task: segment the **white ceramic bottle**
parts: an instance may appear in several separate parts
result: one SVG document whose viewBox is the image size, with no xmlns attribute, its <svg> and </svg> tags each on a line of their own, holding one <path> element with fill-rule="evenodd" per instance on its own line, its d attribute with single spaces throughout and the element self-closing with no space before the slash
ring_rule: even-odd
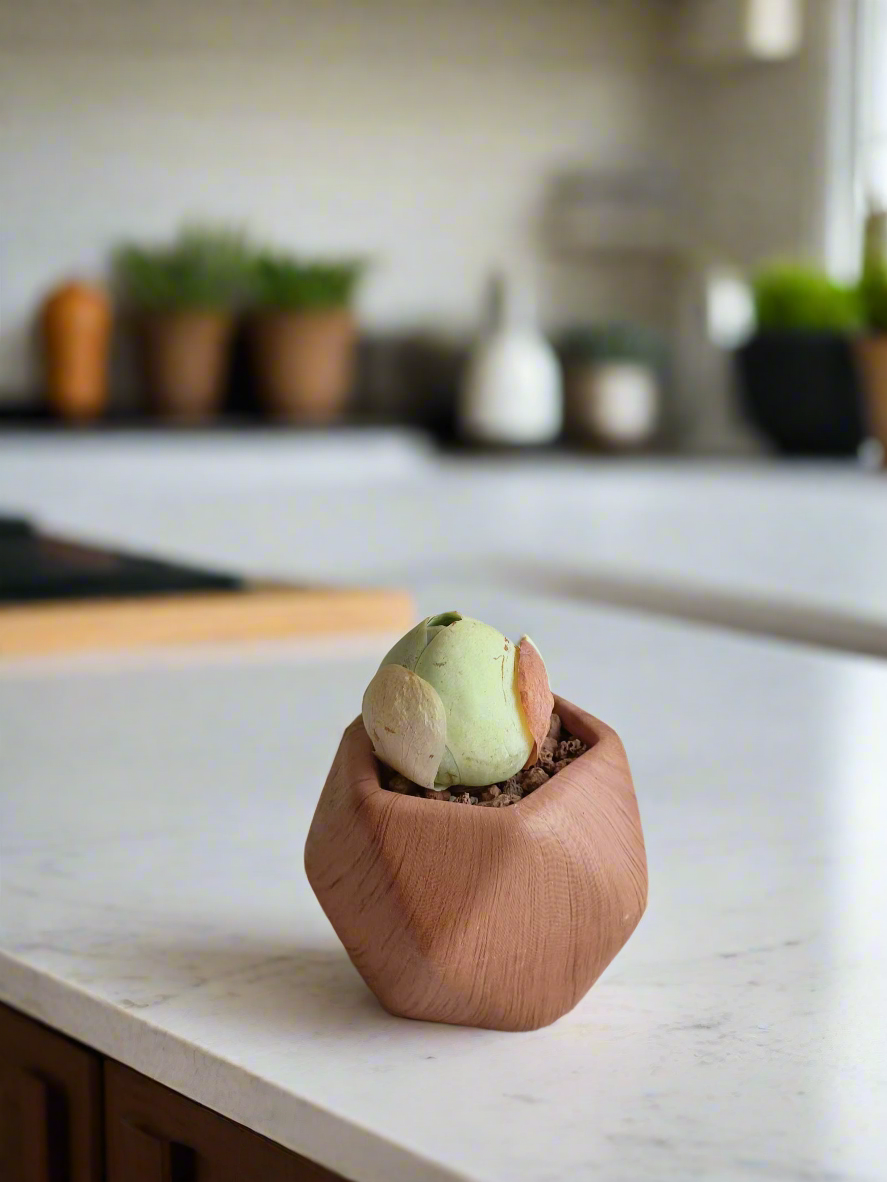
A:
<svg viewBox="0 0 887 1182">
<path fill-rule="evenodd" d="M 562 427 L 563 401 L 561 369 L 555 352 L 536 324 L 529 288 L 507 283 L 503 277 L 496 275 L 490 285 L 488 327 L 473 348 L 463 381 L 459 406 L 460 429 L 465 438 L 494 445 L 538 445 L 552 442 L 558 435 Z"/>
</svg>

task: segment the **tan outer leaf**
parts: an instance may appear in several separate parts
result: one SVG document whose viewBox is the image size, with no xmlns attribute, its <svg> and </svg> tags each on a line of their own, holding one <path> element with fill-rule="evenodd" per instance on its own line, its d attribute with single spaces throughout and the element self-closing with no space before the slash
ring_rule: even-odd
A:
<svg viewBox="0 0 887 1182">
<path fill-rule="evenodd" d="M 446 715 L 443 703 L 437 691 L 419 676 L 398 664 L 387 664 L 379 669 L 364 694 L 362 712 L 364 726 L 378 758 L 396 771 L 423 787 L 432 788 L 446 747 Z"/>
<path fill-rule="evenodd" d="M 536 762 L 543 741 L 547 735 L 554 706 L 554 698 L 550 689 L 546 667 L 540 654 L 533 641 L 525 635 L 519 643 L 517 658 L 517 675 L 519 696 L 533 740 L 533 746 L 525 767 L 530 767 Z"/>
</svg>

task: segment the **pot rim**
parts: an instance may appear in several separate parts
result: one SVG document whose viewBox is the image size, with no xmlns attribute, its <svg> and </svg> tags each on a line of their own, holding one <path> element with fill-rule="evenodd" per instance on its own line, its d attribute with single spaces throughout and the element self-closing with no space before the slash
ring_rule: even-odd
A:
<svg viewBox="0 0 887 1182">
<path fill-rule="evenodd" d="M 613 728 L 554 693 L 555 711 L 566 721 L 570 732 L 588 744 L 588 750 L 526 797 L 507 808 L 496 809 L 471 807 L 465 811 L 472 816 L 490 814 L 496 820 L 481 823 L 505 824 L 507 816 L 512 816 L 512 824 L 537 812 L 556 799 L 557 791 L 566 787 L 579 769 L 586 774 L 595 766 L 605 763 L 608 748 L 612 742 L 621 743 Z M 427 806 L 438 809 L 443 802 L 421 796 L 405 795 L 383 788 L 379 771 L 379 763 L 363 725 L 362 718 L 358 716 L 348 729 L 358 730 L 364 739 L 353 758 L 360 766 L 352 768 L 348 778 L 359 799 L 359 807 L 411 810 Z"/>
<path fill-rule="evenodd" d="M 323 307 L 290 308 L 276 305 L 253 306 L 245 312 L 244 319 L 251 324 L 256 324 L 271 320 L 333 320 L 354 322 L 356 318 L 352 306 L 339 305 Z"/>
</svg>

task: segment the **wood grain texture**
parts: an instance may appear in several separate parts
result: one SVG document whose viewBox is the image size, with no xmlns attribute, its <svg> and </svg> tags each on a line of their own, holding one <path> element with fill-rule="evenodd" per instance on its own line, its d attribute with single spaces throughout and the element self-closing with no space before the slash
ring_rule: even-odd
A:
<svg viewBox="0 0 887 1182">
<path fill-rule="evenodd" d="M 561 698 L 554 699 L 567 728 L 590 745 L 589 751 L 520 803 L 504 809 L 487 809 L 399 795 L 382 789 L 372 748 L 360 718 L 346 730 L 315 812 L 305 848 L 305 870 L 318 899 L 359 972 L 386 1009 L 403 1017 L 506 1030 L 531 1030 L 548 1024 L 570 1010 L 584 995 L 633 933 L 645 909 L 647 894 L 646 856 L 636 799 L 623 746 L 614 730 Z"/>
<path fill-rule="evenodd" d="M 103 1175 L 101 1079 L 101 1060 L 96 1054 L 14 1010 L 0 1004 L 0 1182 L 101 1182 Z"/>
<path fill-rule="evenodd" d="M 242 591 L 163 596 L 149 598 L 41 603 L 0 607 L 0 658 L 54 654 L 67 652 L 135 650 L 160 646 L 266 640 L 372 631 L 398 632 L 408 625 L 414 614 L 412 599 L 407 592 L 384 589 L 331 589 L 255 584 Z"/>
</svg>

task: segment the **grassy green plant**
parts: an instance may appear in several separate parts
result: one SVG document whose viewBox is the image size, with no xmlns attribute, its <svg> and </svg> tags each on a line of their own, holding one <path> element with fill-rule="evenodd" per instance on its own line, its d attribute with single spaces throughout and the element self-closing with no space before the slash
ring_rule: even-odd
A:
<svg viewBox="0 0 887 1182">
<path fill-rule="evenodd" d="M 752 283 L 759 331 L 846 332 L 859 327 L 862 319 L 858 289 L 839 284 L 817 269 L 793 263 L 777 263 L 758 271 Z"/>
<path fill-rule="evenodd" d="M 313 311 L 348 307 L 351 303 L 358 284 L 366 269 L 365 263 L 357 260 L 321 261 L 306 261 L 290 255 L 263 252 L 254 257 L 250 271 L 250 298 L 253 305 L 260 309 L 273 310 Z"/>
<path fill-rule="evenodd" d="M 224 309 L 236 304 L 243 296 L 249 271 L 248 253 L 244 235 L 233 229 L 192 226 L 184 228 L 171 245 L 159 247 L 148 247 L 132 244 L 122 245 L 114 255 L 115 278 L 126 302 L 137 309 L 158 311 Z"/>
</svg>

